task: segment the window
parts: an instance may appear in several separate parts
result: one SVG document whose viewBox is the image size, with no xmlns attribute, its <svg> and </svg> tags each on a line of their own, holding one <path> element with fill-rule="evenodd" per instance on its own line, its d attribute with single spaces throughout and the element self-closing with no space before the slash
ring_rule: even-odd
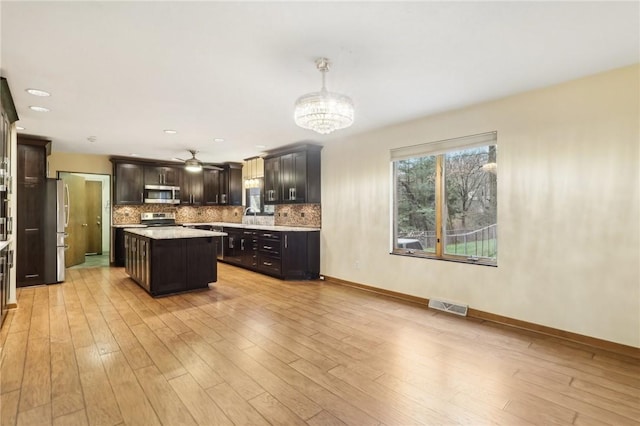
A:
<svg viewBox="0 0 640 426">
<path fill-rule="evenodd" d="M 493 132 L 484 134 L 395 149 L 391 151 L 394 184 L 393 215 L 393 253 L 491 265 L 497 265 L 497 134 Z"/>
</svg>

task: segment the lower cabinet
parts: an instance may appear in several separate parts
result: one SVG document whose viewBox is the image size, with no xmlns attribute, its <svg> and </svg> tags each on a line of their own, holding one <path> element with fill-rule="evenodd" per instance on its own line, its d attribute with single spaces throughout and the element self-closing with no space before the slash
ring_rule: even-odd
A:
<svg viewBox="0 0 640 426">
<path fill-rule="evenodd" d="M 216 243 L 213 237 L 200 238 L 162 239 L 153 239 L 125 232 L 124 236 L 125 250 L 125 269 L 128 275 L 150 294 L 156 296 L 176 293 L 203 288 L 207 288 L 209 283 L 217 281 Z"/>
<path fill-rule="evenodd" d="M 223 231 L 227 233 L 224 262 L 252 269 L 256 269 L 258 262 L 258 248 L 257 231 L 253 230 L 243 229 L 225 228 Z"/>
<path fill-rule="evenodd" d="M 0 327 L 2 324 L 6 316 L 8 309 L 9 293 L 10 271 L 13 265 L 13 252 L 8 245 L 0 250 Z"/>
<path fill-rule="evenodd" d="M 115 227 L 113 228 L 114 232 L 112 234 L 113 241 L 114 259 L 114 266 L 118 266 L 121 267 L 125 266 L 125 247 L 124 228 Z"/>
<path fill-rule="evenodd" d="M 297 279 L 302 280 L 319 278 L 320 258 L 320 231 L 269 231 L 247 228 L 233 228 L 225 227 L 223 231 L 228 234 L 226 250 L 224 254 L 224 262 L 232 264 L 283 279 Z"/>
</svg>

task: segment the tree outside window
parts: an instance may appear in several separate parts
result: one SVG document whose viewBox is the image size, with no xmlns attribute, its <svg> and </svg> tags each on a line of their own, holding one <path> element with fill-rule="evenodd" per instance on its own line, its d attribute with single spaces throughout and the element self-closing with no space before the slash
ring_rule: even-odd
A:
<svg viewBox="0 0 640 426">
<path fill-rule="evenodd" d="M 497 146 L 493 144 L 452 150 L 432 155 L 420 155 L 393 161 L 395 182 L 394 203 L 394 254 L 405 254 L 495 265 L 497 258 Z"/>
</svg>

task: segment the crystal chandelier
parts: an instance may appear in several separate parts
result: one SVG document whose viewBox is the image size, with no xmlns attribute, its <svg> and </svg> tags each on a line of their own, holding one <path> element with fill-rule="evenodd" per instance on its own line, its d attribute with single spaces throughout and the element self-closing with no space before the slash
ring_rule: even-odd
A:
<svg viewBox="0 0 640 426">
<path fill-rule="evenodd" d="M 329 68 L 329 60 L 325 58 L 320 58 L 316 60 L 316 65 L 318 69 L 322 74 L 322 89 L 318 92 L 314 92 L 303 95 L 296 101 L 294 114 L 295 122 L 298 126 L 315 131 L 321 134 L 328 134 L 336 130 L 346 128 L 352 125 L 354 118 L 354 108 L 352 100 L 347 96 L 327 91 L 325 84 L 325 75 Z"/>
</svg>

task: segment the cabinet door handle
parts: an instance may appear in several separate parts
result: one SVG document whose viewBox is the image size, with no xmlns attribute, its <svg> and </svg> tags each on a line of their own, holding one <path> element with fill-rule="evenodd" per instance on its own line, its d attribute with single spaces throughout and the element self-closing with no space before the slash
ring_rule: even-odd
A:
<svg viewBox="0 0 640 426">
<path fill-rule="evenodd" d="M 288 246 L 288 237 L 289 236 L 285 235 L 285 238 L 284 245 L 286 249 Z"/>
<path fill-rule="evenodd" d="M 264 249 L 271 250 L 274 248 L 270 246 L 265 246 L 267 245 L 263 246 Z"/>
<path fill-rule="evenodd" d="M 12 268 L 14 265 L 14 250 L 12 249 L 13 250 L 9 250 L 8 255 L 8 268 Z"/>
<path fill-rule="evenodd" d="M 246 240 L 242 239 L 241 240 L 241 250 L 244 251 L 244 241 Z"/>
<path fill-rule="evenodd" d="M 270 262 L 268 262 L 264 261 L 263 264 L 267 266 L 271 266 L 274 265 Z"/>
<path fill-rule="evenodd" d="M 140 194 L 140 200 L 142 204 L 144 201 L 144 195 L 142 191 Z"/>
</svg>

